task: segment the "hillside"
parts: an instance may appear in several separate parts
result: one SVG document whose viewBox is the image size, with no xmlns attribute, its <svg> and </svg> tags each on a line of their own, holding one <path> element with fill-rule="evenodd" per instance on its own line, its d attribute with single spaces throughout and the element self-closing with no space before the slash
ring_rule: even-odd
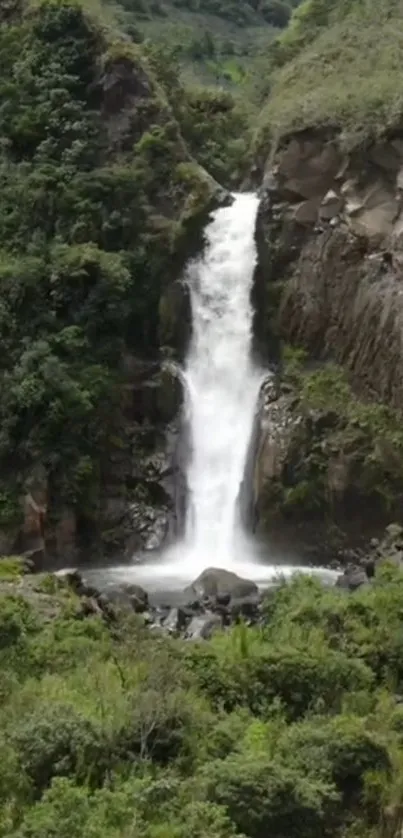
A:
<svg viewBox="0 0 403 838">
<path fill-rule="evenodd" d="M 266 54 L 274 37 L 287 25 L 293 8 L 300 0 L 243 0 L 239 3 L 235 0 L 122 0 L 114 6 L 114 12 L 121 28 L 137 41 L 145 39 L 161 45 L 175 55 L 180 64 L 182 79 L 188 83 L 199 83 L 216 86 L 220 85 L 233 90 L 243 86 L 253 72 L 257 56 Z"/>
<path fill-rule="evenodd" d="M 163 507 L 168 502 L 153 471 L 148 483 L 133 477 L 134 462 L 154 451 L 158 425 L 176 412 L 169 394 L 164 400 L 160 364 L 163 354 L 175 353 L 176 339 L 172 333 L 176 304 L 160 303 L 192 248 L 196 247 L 208 208 L 227 198 L 218 185 L 193 157 L 191 147 L 199 145 L 197 102 L 190 103 L 175 77 L 170 77 L 165 64 L 163 85 L 158 78 L 160 64 L 118 32 L 114 18 L 105 16 L 105 8 L 61 0 L 23 5 L 16 0 L 1 8 L 0 119 L 0 278 L 1 294 L 0 325 L 1 355 L 0 512 L 1 549 L 6 552 L 14 545 L 43 554 L 45 540 L 52 555 L 73 556 L 82 540 L 99 550 L 116 550 L 126 513 L 141 519 L 151 493 L 158 491 Z M 217 104 L 206 128 L 210 143 L 204 152 L 213 170 L 224 166 L 222 153 L 232 121 L 232 103 Z M 175 115 L 168 99 L 174 86 Z M 183 137 L 179 118 L 190 141 Z M 154 401 L 142 394 L 144 386 Z"/>
<path fill-rule="evenodd" d="M 0 838 L 403 838 L 403 146 L 399 54 L 403 1 L 305 0 L 282 35 L 273 43 L 273 13 L 287 17 L 286 3 L 268 0 L 253 8 L 244 0 L 213 0 L 191 7 L 158 0 L 125 0 L 125 7 L 91 0 L 1 0 L 0 13 Z M 155 593 L 139 587 L 135 554 L 157 556 L 171 538 L 182 534 L 188 437 L 181 425 L 183 384 L 180 372 L 191 329 L 189 290 L 181 278 L 186 260 L 201 253 L 205 223 L 213 209 L 231 205 L 230 188 L 255 181 L 261 196 L 255 231 L 253 215 L 245 254 L 253 272 L 253 231 L 259 252 L 253 287 L 263 365 L 278 362 L 261 387 L 244 477 L 238 487 L 228 467 L 223 477 L 267 549 L 267 560 L 273 568 L 276 534 L 321 563 L 321 572 L 274 579 L 263 592 L 253 581 L 210 566 L 210 549 L 201 553 L 206 570 L 184 590 Z M 209 338 L 204 341 L 216 386 L 235 357 L 233 341 L 225 340 L 226 298 L 242 306 L 232 280 L 235 259 L 243 276 L 243 210 L 233 234 L 217 235 L 217 272 L 225 285 L 225 297 L 199 284 L 211 307 L 202 310 L 201 330 L 214 307 L 221 369 L 217 377 Z M 214 462 L 230 419 L 214 434 L 221 414 L 212 408 L 204 380 L 195 391 L 211 417 L 206 457 Z M 253 145 L 249 147 L 253 106 L 269 91 Z M 232 337 L 249 333 L 230 308 Z M 229 446 L 238 460 L 238 446 L 228 432 Z M 234 91 L 210 83 L 225 80 Z M 132 562 L 126 579 L 122 559 Z M 60 564 L 65 573 L 46 573 Z"/>
<path fill-rule="evenodd" d="M 403 106 L 401 91 L 402 76 L 401 53 L 403 45 L 403 3 L 393 0 L 377 4 L 372 0 L 306 0 L 295 12 L 289 27 L 274 45 L 267 63 L 267 72 L 270 77 L 270 96 L 260 116 L 257 143 L 265 143 L 265 136 L 278 138 L 290 131 L 313 127 L 331 127 L 340 130 L 343 143 L 350 147 L 379 136 L 391 129 L 400 127 Z"/>
<path fill-rule="evenodd" d="M 263 181 L 260 217 L 260 252 L 269 312 L 267 335 L 293 347 L 286 350 L 294 360 L 293 398 L 286 395 L 277 404 L 278 430 L 266 436 L 258 466 L 261 494 L 256 501 L 256 515 L 266 532 L 273 532 L 276 503 L 281 508 L 280 529 L 297 527 L 297 542 L 331 555 L 342 543 L 352 544 L 376 534 L 380 525 L 395 515 L 401 521 L 403 485 L 401 423 L 403 404 L 402 300 L 401 293 L 403 254 L 402 230 L 403 114 L 401 53 L 403 44 L 403 2 L 377 3 L 366 0 L 306 0 L 295 12 L 289 27 L 275 42 L 265 64 L 270 91 L 256 129 L 252 155 Z M 297 358 L 304 360 L 297 372 Z"/>
</svg>

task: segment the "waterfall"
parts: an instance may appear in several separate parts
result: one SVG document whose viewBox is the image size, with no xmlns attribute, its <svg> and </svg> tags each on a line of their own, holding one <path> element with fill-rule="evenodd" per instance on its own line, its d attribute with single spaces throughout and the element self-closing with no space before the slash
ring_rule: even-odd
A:
<svg viewBox="0 0 403 838">
<path fill-rule="evenodd" d="M 187 562 L 194 565 L 195 571 L 213 565 L 232 568 L 241 539 L 237 500 L 244 472 L 261 375 L 254 365 L 251 357 L 253 313 L 250 298 L 257 255 L 254 236 L 258 199 L 254 194 L 237 194 L 231 206 L 216 210 L 205 232 L 206 245 L 203 255 L 188 267 L 187 276 L 190 288 L 192 315 L 192 339 L 184 370 L 187 387 L 188 412 L 192 453 L 187 472 L 188 504 L 184 549 L 187 554 Z"/>
<path fill-rule="evenodd" d="M 217 209 L 205 231 L 206 244 L 203 254 L 188 266 L 186 278 L 190 289 L 192 314 L 192 338 L 184 368 L 178 372 L 183 379 L 186 398 L 186 421 L 191 451 L 186 474 L 188 499 L 185 534 L 182 540 L 168 549 L 151 563 L 118 566 L 102 571 L 104 580 L 144 583 L 149 591 L 180 590 L 185 583 L 192 582 L 204 569 L 214 566 L 232 570 L 265 586 L 280 573 L 288 577 L 298 570 L 309 571 L 295 564 L 286 564 L 282 557 L 278 565 L 266 545 L 264 556 L 259 557 L 256 546 L 243 531 L 238 503 L 250 445 L 259 390 L 264 374 L 252 361 L 252 319 L 251 291 L 257 255 L 254 237 L 258 200 L 254 194 L 236 194 L 231 206 Z M 309 569 L 324 576 L 324 569 Z"/>
</svg>

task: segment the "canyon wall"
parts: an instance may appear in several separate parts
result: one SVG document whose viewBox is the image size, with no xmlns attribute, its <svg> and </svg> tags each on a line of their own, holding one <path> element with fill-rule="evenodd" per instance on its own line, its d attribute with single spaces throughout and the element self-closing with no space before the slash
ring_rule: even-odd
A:
<svg viewBox="0 0 403 838">
<path fill-rule="evenodd" d="M 282 393 L 274 411 L 272 395 L 262 401 L 262 429 L 255 473 L 255 518 L 257 526 L 268 532 L 274 525 L 270 504 L 283 512 L 280 527 L 310 529 L 309 542 L 323 544 L 331 530 L 330 552 L 346 530 L 357 539 L 383 525 L 391 515 L 401 517 L 402 484 L 402 455 L 399 414 L 403 406 L 403 235 L 403 139 L 397 135 L 349 153 L 343 150 L 336 133 L 324 130 L 308 130 L 286 137 L 269 160 L 263 178 L 257 236 L 260 256 L 260 271 L 266 281 L 267 341 L 292 346 L 305 358 L 297 375 L 287 366 Z M 278 440 L 279 419 L 274 413 L 281 414 L 281 446 Z M 285 504 L 284 485 L 289 497 Z"/>
</svg>

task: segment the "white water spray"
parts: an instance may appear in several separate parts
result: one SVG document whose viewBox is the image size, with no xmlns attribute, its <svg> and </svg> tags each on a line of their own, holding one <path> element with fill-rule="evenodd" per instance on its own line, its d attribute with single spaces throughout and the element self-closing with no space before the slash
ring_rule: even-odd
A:
<svg viewBox="0 0 403 838">
<path fill-rule="evenodd" d="M 253 313 L 250 299 L 253 276 L 257 256 L 254 235 L 258 201 L 254 194 L 238 194 L 232 205 L 218 210 L 206 231 L 206 248 L 203 258 L 191 264 L 188 271 L 191 299 L 193 332 L 190 350 L 184 372 L 186 378 L 192 453 L 187 475 L 189 495 L 183 558 L 196 572 L 213 565 L 232 569 L 239 551 L 241 535 L 238 517 L 237 500 L 244 472 L 257 397 L 262 376 L 251 359 Z"/>
<path fill-rule="evenodd" d="M 183 375 L 191 440 L 191 454 L 187 475 L 189 497 L 185 538 L 152 564 L 115 567 L 107 572 L 111 579 L 144 582 L 149 590 L 179 589 L 196 578 L 205 568 L 214 566 L 229 569 L 265 585 L 279 574 L 288 576 L 298 570 L 326 575 L 325 569 L 302 568 L 291 564 L 259 563 L 255 546 L 247 537 L 240 524 L 238 509 L 238 497 L 244 474 L 258 393 L 263 374 L 252 362 L 252 328 L 253 314 L 250 297 L 257 256 L 254 233 L 259 199 L 254 194 L 237 194 L 231 206 L 216 211 L 205 232 L 206 246 L 203 255 L 188 266 L 192 313 L 192 339 Z"/>
</svg>

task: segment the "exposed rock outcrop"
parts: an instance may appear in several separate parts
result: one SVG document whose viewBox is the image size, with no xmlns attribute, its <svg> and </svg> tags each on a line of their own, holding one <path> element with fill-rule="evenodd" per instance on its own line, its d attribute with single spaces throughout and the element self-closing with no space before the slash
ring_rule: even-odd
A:
<svg viewBox="0 0 403 838">
<path fill-rule="evenodd" d="M 365 546 L 371 538 L 381 533 L 392 516 L 400 521 L 403 499 L 403 467 L 401 457 L 403 438 L 400 420 L 394 412 L 377 405 L 368 405 L 357 399 L 345 379 L 341 368 L 333 365 L 319 365 L 305 369 L 287 364 L 286 377 L 279 385 L 270 377 L 262 387 L 254 437 L 253 470 L 248 476 L 249 504 L 248 524 L 278 547 L 286 548 L 313 560 L 351 559 L 350 549 Z"/>
<path fill-rule="evenodd" d="M 269 162 L 263 182 L 257 230 L 260 271 L 265 275 L 269 317 L 266 327 L 271 342 L 274 336 L 306 350 L 309 363 L 337 362 L 347 373 L 356 398 L 382 403 L 398 413 L 403 409 L 403 236 L 403 139 L 397 136 L 351 153 L 344 152 L 334 131 L 305 131 L 285 139 Z M 262 393 L 253 482 L 255 527 L 265 530 L 273 526 L 274 510 L 281 506 L 289 532 L 297 522 L 304 529 L 316 518 L 318 528 L 306 538 L 324 549 L 330 532 L 329 553 L 350 528 L 367 538 L 385 525 L 387 512 L 382 497 L 382 466 L 384 470 L 384 490 L 393 515 L 398 515 L 402 479 L 392 463 L 397 464 L 399 441 L 380 426 L 365 454 L 362 439 L 366 432 L 362 421 L 353 417 L 346 423 L 337 404 L 321 405 L 320 411 L 301 404 L 295 387 L 283 388 L 278 399 L 266 385 Z M 304 509 L 304 520 L 298 521 L 300 507 Z M 371 473 L 371 455 L 375 465 Z"/>
<path fill-rule="evenodd" d="M 182 442 L 180 438 L 182 400 L 183 396 L 181 380 L 174 367 L 169 365 L 142 362 L 126 357 L 127 381 L 123 395 L 122 422 L 118 428 L 114 446 L 104 463 L 104 488 L 101 501 L 100 518 L 103 524 L 100 547 L 104 553 L 129 557 L 142 550 L 157 550 L 168 540 L 179 533 L 183 524 L 184 496 L 184 456 L 181 450 Z"/>
<path fill-rule="evenodd" d="M 403 191 L 403 139 L 396 138 L 349 155 L 340 150 L 337 137 L 330 133 L 305 131 L 290 138 L 282 144 L 268 170 L 263 183 L 258 238 L 261 260 L 270 283 L 282 283 L 276 301 L 277 327 L 281 336 L 308 349 L 311 357 L 333 359 L 343 364 L 352 374 L 355 384 L 367 395 L 374 395 L 398 408 L 403 408 L 403 345 L 402 341 L 403 301 L 401 286 L 403 275 Z"/>
</svg>

